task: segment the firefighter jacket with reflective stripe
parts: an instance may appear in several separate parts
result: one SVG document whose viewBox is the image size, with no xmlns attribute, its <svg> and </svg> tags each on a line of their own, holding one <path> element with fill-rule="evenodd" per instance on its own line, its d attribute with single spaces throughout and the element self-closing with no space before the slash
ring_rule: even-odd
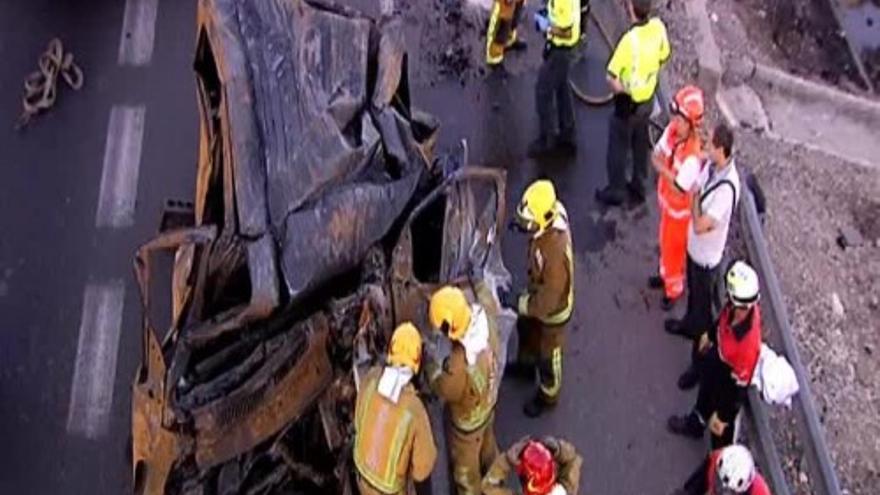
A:
<svg viewBox="0 0 880 495">
<path fill-rule="evenodd" d="M 529 438 L 525 437 L 521 439 L 506 451 L 498 455 L 483 480 L 482 489 L 484 495 L 514 495 L 522 492 L 519 490 L 513 490 L 505 486 L 508 476 L 515 470 L 516 462 Z M 559 445 L 558 451 L 553 453 L 557 468 L 557 483 L 563 486 L 568 494 L 578 494 L 582 462 L 582 458 L 571 443 L 561 439 L 555 439 Z"/>
<path fill-rule="evenodd" d="M 409 477 L 418 482 L 424 481 L 430 474 L 436 461 L 437 453 L 427 413 L 412 384 L 406 385 L 396 404 L 378 393 L 378 383 L 383 368 L 378 367 L 370 370 L 364 379 L 356 401 L 355 422 L 355 440 L 353 452 L 354 462 L 360 476 L 371 486 L 382 493 L 393 495 L 403 492 Z"/>
<path fill-rule="evenodd" d="M 706 495 L 715 495 L 715 486 L 718 481 L 717 462 L 720 456 L 722 449 L 717 449 L 710 454 L 706 475 Z M 772 495 L 772 494 L 766 482 L 760 473 L 756 473 L 754 480 L 749 488 L 743 495 Z"/>
<path fill-rule="evenodd" d="M 459 343 L 454 343 L 452 351 L 444 363 L 443 370 L 433 385 L 438 395 L 448 404 L 453 425 L 463 432 L 471 432 L 484 425 L 491 415 L 496 404 L 501 377 L 498 360 L 499 338 L 495 321 L 479 306 L 474 306 L 479 310 L 473 312 L 471 325 L 489 325 L 489 346 L 479 353 L 474 364 L 468 365 L 465 348 Z"/>
<path fill-rule="evenodd" d="M 684 137 L 673 120 L 667 127 L 655 147 L 655 151 L 663 156 L 665 162 L 664 166 L 677 176 L 687 160 L 699 163 L 702 146 L 701 140 L 696 134 Z M 677 186 L 671 183 L 661 175 L 658 179 L 658 200 L 660 208 L 666 211 L 672 217 L 678 219 L 690 218 L 691 213 L 691 198 L 687 191 L 679 190 Z M 688 164 L 699 169 L 700 165 Z"/>
<path fill-rule="evenodd" d="M 565 210 L 560 203 L 558 214 L 552 225 L 530 239 L 528 254 L 529 258 L 527 294 L 520 298 L 519 311 L 521 315 L 533 317 L 548 325 L 561 325 L 570 319 L 574 306 L 574 261 L 571 235 Z"/>
<path fill-rule="evenodd" d="M 581 29 L 580 22 L 581 24 L 580 0 L 549 0 L 547 5 L 550 24 L 550 29 L 547 30 L 547 38 L 549 43 L 554 46 L 561 47 L 572 47 L 576 45 L 580 38 Z"/>
<path fill-rule="evenodd" d="M 660 68 L 668 59 L 670 55 L 670 47 L 665 26 L 659 18 L 653 18 L 645 22 L 636 24 L 622 36 L 609 62 L 607 69 L 608 74 L 620 81 L 626 92 L 632 99 L 636 103 L 646 102 L 652 98 L 656 90 Z"/>
<path fill-rule="evenodd" d="M 749 324 L 749 329 L 741 339 L 736 338 L 731 322 L 731 306 L 726 304 L 719 317 L 717 340 L 718 350 L 720 358 L 731 368 L 733 376 L 739 386 L 746 387 L 751 383 L 760 355 L 762 340 L 762 326 L 760 308 L 756 303 L 752 308 L 750 318 L 745 324 Z"/>
</svg>

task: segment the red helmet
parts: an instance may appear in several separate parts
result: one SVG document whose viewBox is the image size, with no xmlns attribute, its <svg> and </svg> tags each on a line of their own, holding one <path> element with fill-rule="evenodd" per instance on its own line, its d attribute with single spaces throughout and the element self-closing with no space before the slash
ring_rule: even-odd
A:
<svg viewBox="0 0 880 495">
<path fill-rule="evenodd" d="M 671 113 L 680 115 L 692 123 L 697 123 L 702 120 L 705 109 L 704 96 L 701 89 L 692 85 L 688 85 L 679 90 L 670 104 Z"/>
<path fill-rule="evenodd" d="M 531 440 L 526 444 L 521 453 L 517 471 L 523 486 L 525 495 L 548 495 L 553 488 L 556 481 L 556 465 L 552 455 L 545 445 L 537 441 Z"/>
</svg>

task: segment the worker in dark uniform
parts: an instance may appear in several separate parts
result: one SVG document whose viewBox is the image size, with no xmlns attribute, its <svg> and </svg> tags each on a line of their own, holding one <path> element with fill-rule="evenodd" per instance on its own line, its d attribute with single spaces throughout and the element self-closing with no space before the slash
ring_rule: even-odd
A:
<svg viewBox="0 0 880 495">
<path fill-rule="evenodd" d="M 519 342 L 519 352 L 516 362 L 510 365 L 511 373 L 533 379 L 536 364 L 539 378 L 539 386 L 536 396 L 524 406 L 524 413 L 530 417 L 536 417 L 557 403 L 561 392 L 564 334 L 574 308 L 574 261 L 571 234 L 565 209 L 557 197 L 552 183 L 546 180 L 537 180 L 526 189 L 517 211 L 517 218 L 524 229 L 532 234 L 528 250 L 528 286 L 526 291 L 520 294 L 498 291 L 502 305 L 516 310 L 518 314 L 517 327 Z"/>
<path fill-rule="evenodd" d="M 733 445 L 711 452 L 696 470 L 681 489 L 675 492 L 676 495 L 773 495 L 762 475 L 757 472 L 753 457 L 747 448 L 741 445 Z"/>
<path fill-rule="evenodd" d="M 596 199 L 607 206 L 617 206 L 622 204 L 627 190 L 635 202 L 643 202 L 645 197 L 645 179 L 647 174 L 649 141 L 648 128 L 660 69 L 670 57 L 670 49 L 665 26 L 660 19 L 650 17 L 652 0 L 628 0 L 627 5 L 633 25 L 621 38 L 609 62 L 607 69 L 607 78 L 614 94 L 614 110 L 610 123 L 607 150 L 607 171 L 609 183 L 605 188 L 596 191 Z M 626 182 L 626 160 L 631 152 L 633 167 L 631 179 Z"/>
<path fill-rule="evenodd" d="M 539 137 L 529 145 L 528 154 L 534 158 L 558 149 L 569 154 L 576 152 L 575 131 L 575 120 L 572 93 L 569 84 L 569 76 L 574 54 L 574 49 L 580 40 L 581 26 L 581 0 L 548 0 L 547 9 L 536 14 L 536 23 L 547 38 L 543 54 L 543 63 L 539 71 L 536 87 L 536 106 L 539 116 Z"/>
<path fill-rule="evenodd" d="M 720 313 L 716 332 L 702 335 L 695 344 L 694 359 L 690 367 L 679 379 L 679 387 L 685 389 L 700 384 L 696 405 L 689 415 L 669 417 L 668 428 L 674 433 L 700 439 L 707 425 L 710 430 L 713 450 L 734 443 L 734 422 L 744 402 L 759 360 L 762 338 L 760 307 L 757 303 L 759 296 L 759 282 L 756 272 L 745 262 L 737 261 L 729 269 L 726 278 L 729 301 Z"/>
</svg>

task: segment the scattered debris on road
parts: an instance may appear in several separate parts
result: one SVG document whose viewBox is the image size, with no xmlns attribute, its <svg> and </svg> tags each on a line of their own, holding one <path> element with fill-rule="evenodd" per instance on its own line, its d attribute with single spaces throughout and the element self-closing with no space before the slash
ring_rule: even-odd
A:
<svg viewBox="0 0 880 495">
<path fill-rule="evenodd" d="M 351 446 L 354 403 L 363 369 L 383 360 L 393 325 L 409 320 L 425 330 L 428 296 L 442 284 L 456 284 L 470 295 L 510 283 L 498 246 L 505 208 L 505 172 L 463 165 L 466 160 L 432 156 L 438 123 L 410 105 L 405 49 L 399 23 L 389 19 L 378 24 L 348 8 L 321 1 L 280 1 L 200 0 L 196 62 L 201 129 L 196 195 L 191 212 L 185 202 L 174 202 L 160 224 L 168 228 L 138 250 L 135 266 L 143 308 L 143 360 L 134 382 L 132 403 L 133 473 L 136 493 L 202 494 L 353 493 Z M 152 276 L 161 251 L 173 253 L 170 324 L 165 329 L 154 315 Z M 502 339 L 510 334 L 513 320 L 502 326 Z"/>
<path fill-rule="evenodd" d="M 29 124 L 33 117 L 51 108 L 56 102 L 58 91 L 58 81 L 59 75 L 70 88 L 77 91 L 81 89 L 84 83 L 84 76 L 80 67 L 75 63 L 73 54 L 64 51 L 61 39 L 55 38 L 49 42 L 46 51 L 38 58 L 38 65 L 39 69 L 26 77 L 24 82 L 23 111 L 15 126 L 18 131 Z"/>
</svg>

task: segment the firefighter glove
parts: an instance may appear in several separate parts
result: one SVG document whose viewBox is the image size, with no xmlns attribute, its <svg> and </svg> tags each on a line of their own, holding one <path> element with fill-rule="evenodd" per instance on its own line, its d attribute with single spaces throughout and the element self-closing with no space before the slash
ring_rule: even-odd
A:
<svg viewBox="0 0 880 495">
<path fill-rule="evenodd" d="M 516 293 L 503 287 L 498 287 L 497 294 L 501 307 L 516 310 L 517 306 L 518 300 Z"/>
</svg>

